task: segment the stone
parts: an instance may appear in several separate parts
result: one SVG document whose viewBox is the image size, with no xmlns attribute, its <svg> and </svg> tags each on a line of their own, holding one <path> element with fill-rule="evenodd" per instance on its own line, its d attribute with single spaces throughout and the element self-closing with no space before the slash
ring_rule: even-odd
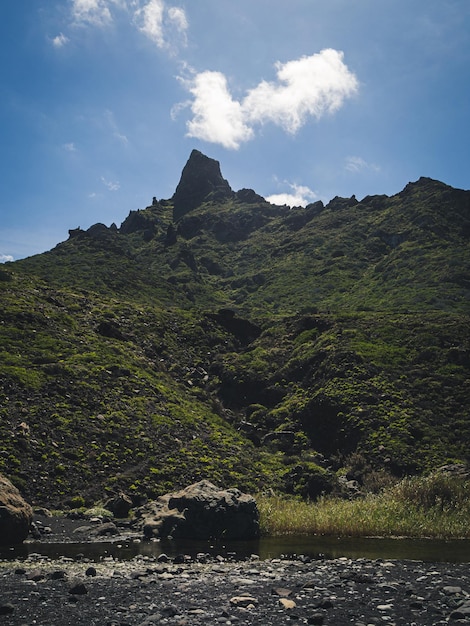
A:
<svg viewBox="0 0 470 626">
<path fill-rule="evenodd" d="M 111 522 L 105 522 L 95 529 L 94 528 L 93 534 L 100 537 L 104 536 L 115 535 L 119 534 L 119 530 L 115 523 Z"/>
<path fill-rule="evenodd" d="M 133 505 L 132 500 L 127 494 L 121 492 L 112 498 L 108 499 L 104 504 L 104 508 L 112 512 L 116 518 L 128 518 L 129 512 Z"/>
<path fill-rule="evenodd" d="M 205 201 L 210 199 L 218 201 L 233 197 L 234 193 L 229 184 L 222 176 L 219 162 L 206 156 L 197 150 L 193 150 L 182 172 L 181 177 L 174 194 L 172 198 L 174 208 L 173 213 L 173 219 L 175 222 L 187 213 L 193 210 Z"/>
<path fill-rule="evenodd" d="M 258 604 L 258 600 L 255 597 L 248 595 L 244 596 L 235 596 L 230 599 L 230 605 L 238 607 L 246 608 L 250 606 L 255 606 Z"/>
<path fill-rule="evenodd" d="M 33 518 L 33 512 L 31 506 L 24 500 L 19 491 L 7 478 L 0 474 L 0 545 L 12 545 L 21 543 L 27 538 Z"/>
<path fill-rule="evenodd" d="M 257 538 L 259 534 L 259 514 L 255 498 L 236 489 L 222 489 L 204 479 L 179 491 L 167 494 L 135 511 L 137 527 L 141 528 L 147 538 L 160 538 L 167 537 L 204 540 L 208 539 L 245 540 Z"/>
<path fill-rule="evenodd" d="M 291 589 L 283 588 L 277 587 L 279 588 L 274 588 L 272 589 L 272 593 L 273 595 L 277 595 L 280 597 L 284 597 L 286 598 L 292 594 L 292 590 Z"/>
<path fill-rule="evenodd" d="M 11 603 L 8 603 L 0 605 L 0 615 L 10 615 L 14 612 L 15 608 Z"/>
<path fill-rule="evenodd" d="M 86 586 L 82 582 L 78 582 L 69 589 L 69 594 L 74 595 L 84 595 L 88 593 L 88 590 Z"/>
<path fill-rule="evenodd" d="M 65 579 L 67 578 L 67 574 L 65 570 L 55 570 L 48 574 L 48 578 L 52 580 L 60 580 Z"/>
<path fill-rule="evenodd" d="M 283 597 L 282 596 L 279 600 L 280 607 L 281 606 L 287 610 L 291 610 L 295 608 L 297 606 L 295 601 L 291 599 Z"/>
</svg>

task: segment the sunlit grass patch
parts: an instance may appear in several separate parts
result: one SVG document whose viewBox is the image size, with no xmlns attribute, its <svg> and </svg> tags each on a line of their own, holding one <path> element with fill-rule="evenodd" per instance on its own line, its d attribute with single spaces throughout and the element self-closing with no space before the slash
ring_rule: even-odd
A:
<svg viewBox="0 0 470 626">
<path fill-rule="evenodd" d="M 371 494 L 359 499 L 347 500 L 331 497 L 322 497 L 316 502 L 306 502 L 291 498 L 272 496 L 258 498 L 258 506 L 260 511 L 262 534 L 269 535 L 304 534 L 365 537 L 380 536 L 400 536 L 416 538 L 470 538 L 470 527 L 468 523 L 470 512 L 470 490 L 468 481 L 442 476 L 406 479 L 376 495 Z"/>
</svg>

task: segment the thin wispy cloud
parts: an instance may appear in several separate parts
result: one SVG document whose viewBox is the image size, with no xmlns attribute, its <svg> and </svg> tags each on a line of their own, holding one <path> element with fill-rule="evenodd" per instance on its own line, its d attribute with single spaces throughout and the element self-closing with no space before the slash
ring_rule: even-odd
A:
<svg viewBox="0 0 470 626">
<path fill-rule="evenodd" d="M 185 11 L 181 8 L 175 7 L 171 7 L 167 8 L 164 0 L 151 0 L 134 12 L 134 22 L 140 31 L 160 48 L 173 49 L 177 43 L 182 45 L 186 45 L 186 34 L 188 27 L 188 23 Z"/>
<path fill-rule="evenodd" d="M 120 189 L 120 185 L 119 181 L 114 181 L 108 180 L 104 177 L 102 175 L 101 180 L 101 181 L 106 188 L 110 191 L 112 192 L 117 191 Z"/>
<path fill-rule="evenodd" d="M 369 163 L 361 157 L 357 156 L 351 156 L 346 159 L 345 169 L 349 171 L 354 173 L 358 173 L 365 170 L 369 171 L 380 172 L 380 167 L 373 163 Z"/>
<path fill-rule="evenodd" d="M 102 26 L 110 23 L 112 19 L 111 7 L 120 3 L 116 0 L 72 0 L 72 16 L 75 23 L 90 24 L 97 26 Z"/>
<path fill-rule="evenodd" d="M 291 207 L 298 206 L 306 206 L 317 199 L 317 194 L 307 186 L 290 183 L 284 180 L 284 184 L 288 185 L 292 191 L 290 193 L 284 192 L 286 193 L 273 194 L 265 198 L 267 201 L 273 204 L 280 205 L 287 205 Z"/>
<path fill-rule="evenodd" d="M 125 145 L 128 145 L 129 141 L 126 135 L 121 132 L 115 119 L 114 113 L 109 110 L 105 110 L 105 117 L 108 124 L 112 131 L 113 136 L 120 142 Z"/>
<path fill-rule="evenodd" d="M 61 33 L 55 37 L 51 40 L 52 45 L 56 48 L 61 48 L 66 45 L 69 41 L 69 38 L 62 33 Z"/>
<path fill-rule="evenodd" d="M 167 6 L 166 0 L 72 0 L 71 14 L 73 23 L 82 26 L 89 25 L 97 27 L 103 27 L 111 25 L 115 20 L 119 10 L 127 17 L 128 23 L 138 28 L 140 32 L 156 44 L 160 48 L 164 48 L 172 52 L 179 46 L 185 46 L 187 42 L 186 35 L 189 26 L 186 14 L 183 8 L 175 6 Z M 60 47 L 69 41 L 62 33 L 52 41 L 56 47 Z"/>
<path fill-rule="evenodd" d="M 271 82 L 263 81 L 254 88 L 240 101 L 235 100 L 230 93 L 226 77 L 221 72 L 205 71 L 182 81 L 194 98 L 190 104 L 193 117 L 187 123 L 187 136 L 222 145 L 227 148 L 237 149 L 243 142 L 253 139 L 255 126 L 272 123 L 293 135 L 312 118 L 318 119 L 341 108 L 347 98 L 351 97 L 358 91 L 358 80 L 343 62 L 343 52 L 331 49 L 325 49 L 318 53 L 285 63 L 276 63 L 277 80 Z"/>
<path fill-rule="evenodd" d="M 73 152 L 77 152 L 77 149 L 74 143 L 72 142 L 67 143 L 63 144 L 63 148 L 65 151 L 73 153 Z"/>
</svg>

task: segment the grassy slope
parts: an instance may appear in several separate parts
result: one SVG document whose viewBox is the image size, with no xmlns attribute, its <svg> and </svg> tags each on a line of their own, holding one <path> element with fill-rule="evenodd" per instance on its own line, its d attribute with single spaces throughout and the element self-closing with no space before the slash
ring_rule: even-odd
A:
<svg viewBox="0 0 470 626">
<path fill-rule="evenodd" d="M 132 215 L 119 231 L 109 230 L 79 234 L 48 253 L 6 266 L 2 290 L 1 360 L 2 404 L 0 468 L 36 499 L 59 502 L 81 494 L 90 500 L 113 488 L 152 494 L 203 476 L 247 488 L 270 486 L 313 496 L 322 487 L 325 469 L 383 468 L 396 473 L 422 471 L 449 460 L 468 459 L 470 389 L 469 385 L 469 194 L 423 178 L 395 196 L 366 198 L 360 203 L 337 199 L 321 211 L 319 205 L 291 211 L 264 203 L 249 205 L 232 200 L 220 205 L 208 203 L 186 215 L 179 223 L 176 243 L 166 236 L 172 208 L 168 203 Z M 226 306 L 257 323 L 263 332 L 256 340 L 244 341 L 217 317 L 206 316 Z"/>
</svg>

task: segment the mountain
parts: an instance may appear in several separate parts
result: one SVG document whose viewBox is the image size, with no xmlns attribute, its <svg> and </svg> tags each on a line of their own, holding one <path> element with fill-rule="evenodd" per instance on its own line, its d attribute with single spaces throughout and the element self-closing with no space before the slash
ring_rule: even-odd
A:
<svg viewBox="0 0 470 626">
<path fill-rule="evenodd" d="M 57 506 L 89 503 L 123 489 L 138 501 L 203 477 L 252 490 L 271 488 L 310 497 L 337 487 L 339 476 L 353 477 L 372 486 L 391 475 L 424 472 L 448 462 L 468 461 L 470 436 L 469 393 L 470 193 L 424 177 L 392 196 L 335 198 L 326 205 L 318 201 L 304 208 L 272 205 L 250 188 L 234 192 L 221 173 L 219 162 L 193 150 L 172 199 L 154 200 L 145 210 L 132 211 L 120 226 L 97 224 L 87 230 L 71 229 L 67 240 L 46 253 L 4 265 L 0 273 L 1 308 L 0 469 L 35 502 Z"/>
</svg>

